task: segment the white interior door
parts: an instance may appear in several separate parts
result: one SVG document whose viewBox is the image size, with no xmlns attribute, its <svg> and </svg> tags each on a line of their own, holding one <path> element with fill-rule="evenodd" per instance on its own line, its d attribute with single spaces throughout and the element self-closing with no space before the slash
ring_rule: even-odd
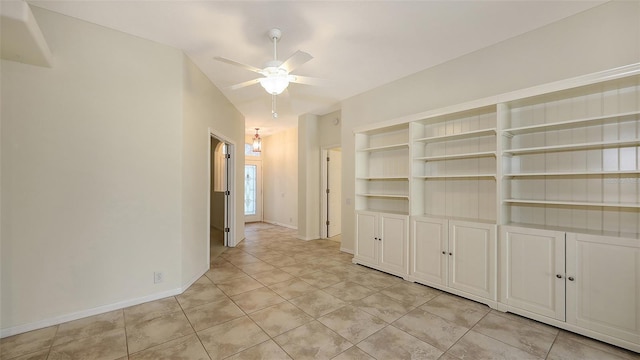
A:
<svg viewBox="0 0 640 360">
<path fill-rule="evenodd" d="M 244 202 L 245 222 L 259 222 L 263 220 L 262 211 L 262 186 L 261 165 L 261 161 L 257 160 L 245 160 L 245 189 Z"/>
<path fill-rule="evenodd" d="M 341 234 L 341 154 L 340 148 L 336 149 L 331 149 L 327 151 L 327 158 L 329 159 L 327 165 L 327 180 L 329 192 L 327 192 L 327 206 L 328 212 L 327 217 L 328 221 L 327 232 L 327 237 L 332 237 Z"/>
</svg>

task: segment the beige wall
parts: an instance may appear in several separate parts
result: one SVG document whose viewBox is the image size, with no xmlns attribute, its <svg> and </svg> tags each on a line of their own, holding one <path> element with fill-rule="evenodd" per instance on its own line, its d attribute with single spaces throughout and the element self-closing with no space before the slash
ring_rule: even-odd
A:
<svg viewBox="0 0 640 360">
<path fill-rule="evenodd" d="M 210 131 L 216 134 L 221 140 L 235 144 L 233 156 L 235 164 L 235 212 L 234 243 L 239 243 L 244 237 L 244 217 L 243 204 L 244 184 L 243 180 L 244 170 L 244 118 L 188 57 L 184 56 L 183 79 L 183 126 L 182 149 L 182 283 L 192 283 L 209 268 L 206 249 L 209 242 L 209 204 L 207 200 L 209 189 L 209 175 Z"/>
<path fill-rule="evenodd" d="M 341 111 L 336 111 L 318 117 L 318 126 L 319 146 L 322 148 L 335 147 L 339 147 L 341 142 Z"/>
<path fill-rule="evenodd" d="M 298 117 L 298 135 L 299 139 L 298 150 L 298 186 L 299 190 L 298 205 L 298 214 L 299 218 L 298 229 L 298 238 L 305 240 L 318 239 L 320 234 L 320 195 L 319 191 L 320 187 L 320 140 L 319 133 L 318 116 L 307 114 Z"/>
<path fill-rule="evenodd" d="M 207 213 L 209 127 L 214 127 L 228 137 L 242 142 L 244 122 L 240 115 L 179 50 L 33 7 L 34 14 L 54 53 L 55 60 L 52 68 L 41 68 L 8 61 L 1 62 L 1 216 L 1 329 L 4 336 L 173 294 L 206 269 Z M 154 285 L 153 274 L 156 270 L 164 273 L 164 282 Z M 244 235 L 241 209 L 236 234 Z"/>
<path fill-rule="evenodd" d="M 262 150 L 263 198 L 263 217 L 264 221 L 289 227 L 294 229 L 298 227 L 298 213 L 297 209 L 298 199 L 298 138 L 297 129 L 293 128 L 262 138 Z"/>
<path fill-rule="evenodd" d="M 346 100 L 342 103 L 343 193 L 342 224 L 343 228 L 342 247 L 352 251 L 355 233 L 354 202 L 354 128 L 360 125 L 387 120 L 406 115 L 455 104 L 549 82 L 616 67 L 640 61 L 640 1 L 610 2 L 550 25 L 456 59 L 372 90 Z"/>
<path fill-rule="evenodd" d="M 298 136 L 304 140 L 299 143 L 298 185 L 300 190 L 300 195 L 298 201 L 298 217 L 300 221 L 298 229 L 298 237 L 305 240 L 318 239 L 321 235 L 321 217 L 320 213 L 322 196 L 321 189 L 321 149 L 340 146 L 341 138 L 341 111 L 336 111 L 322 116 L 308 115 L 300 116 L 298 123 Z"/>
</svg>

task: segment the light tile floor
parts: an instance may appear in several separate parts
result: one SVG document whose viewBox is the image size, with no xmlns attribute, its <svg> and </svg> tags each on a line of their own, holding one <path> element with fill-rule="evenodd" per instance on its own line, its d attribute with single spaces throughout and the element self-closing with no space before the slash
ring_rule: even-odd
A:
<svg viewBox="0 0 640 360">
<path fill-rule="evenodd" d="M 637 354 L 520 317 L 492 310 L 486 306 L 351 263 L 351 255 L 340 252 L 338 241 L 299 241 L 292 230 L 260 223 L 247 225 L 245 240 L 235 248 L 228 249 L 211 261 L 211 269 L 183 294 L 3 339 L 0 343 L 0 359 L 75 359 L 131 360 L 184 359 L 441 359 L 445 360 L 466 359 L 640 359 Z"/>
</svg>

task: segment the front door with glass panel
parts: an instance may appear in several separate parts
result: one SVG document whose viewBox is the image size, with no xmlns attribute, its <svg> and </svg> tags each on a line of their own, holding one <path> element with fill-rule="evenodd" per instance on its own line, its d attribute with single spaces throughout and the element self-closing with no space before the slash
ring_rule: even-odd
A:
<svg viewBox="0 0 640 360">
<path fill-rule="evenodd" d="M 262 193 L 261 170 L 261 162 L 259 161 L 245 160 L 245 193 L 244 202 L 245 222 L 258 222 L 262 221 Z"/>
</svg>

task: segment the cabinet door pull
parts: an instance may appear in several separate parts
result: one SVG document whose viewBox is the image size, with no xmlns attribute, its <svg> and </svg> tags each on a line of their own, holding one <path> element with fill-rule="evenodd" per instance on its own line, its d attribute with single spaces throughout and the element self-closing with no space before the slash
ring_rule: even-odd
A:
<svg viewBox="0 0 640 360">
<path fill-rule="evenodd" d="M 452 253 L 450 252 L 449 251 L 449 255 L 452 256 Z"/>
<path fill-rule="evenodd" d="M 562 276 L 561 274 L 557 274 L 556 276 L 559 280 L 560 278 L 561 280 Z"/>
<path fill-rule="evenodd" d="M 441 254 L 446 255 L 446 252 L 444 251 L 441 252 L 443 253 Z"/>
<path fill-rule="evenodd" d="M 575 280 L 574 277 L 569 276 L 567 279 L 570 281 L 574 281 Z"/>
</svg>

